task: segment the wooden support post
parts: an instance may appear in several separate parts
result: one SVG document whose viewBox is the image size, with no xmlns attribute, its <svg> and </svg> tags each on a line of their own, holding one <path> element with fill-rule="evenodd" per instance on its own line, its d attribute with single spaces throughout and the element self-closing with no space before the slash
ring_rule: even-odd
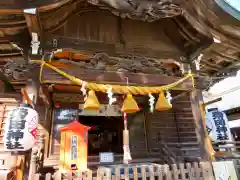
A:
<svg viewBox="0 0 240 180">
<path fill-rule="evenodd" d="M 41 134 L 39 140 L 39 145 L 40 151 L 38 153 L 39 161 L 41 162 L 39 162 L 41 167 L 42 167 L 44 158 L 45 143 L 45 135 L 43 134 Z"/>
<path fill-rule="evenodd" d="M 210 161 L 209 155 L 207 150 L 206 141 L 205 142 L 206 137 L 204 124 L 202 114 L 201 112 L 200 101 L 202 98 L 201 91 L 196 89 L 194 89 L 190 94 L 190 98 L 191 102 L 193 115 L 196 127 L 196 132 L 197 138 L 200 148 L 200 156 L 202 160 Z"/>
<path fill-rule="evenodd" d="M 41 134 L 39 139 L 40 149 L 44 149 L 45 141 L 45 135 L 43 134 Z"/>
<path fill-rule="evenodd" d="M 205 124 L 203 118 L 204 118 L 202 112 L 201 103 L 202 105 L 203 101 L 202 91 L 198 89 L 196 86 L 192 92 L 190 92 L 190 99 L 192 108 L 193 116 L 195 123 L 197 139 L 199 146 L 200 150 L 200 154 L 201 160 L 208 161 L 210 160 L 210 156 L 208 152 L 208 148 L 206 142 L 207 142 L 206 139 L 207 136 L 205 132 Z M 196 66 L 192 65 L 191 68 L 192 72 L 198 74 L 198 72 L 196 68 Z"/>
<path fill-rule="evenodd" d="M 38 151 L 38 150 L 34 148 L 32 151 L 31 159 L 29 171 L 29 178 L 27 179 L 31 180 L 29 179 L 34 179 L 34 175 L 36 174 L 37 170 L 37 161 L 38 155 L 37 157 Z"/>
</svg>

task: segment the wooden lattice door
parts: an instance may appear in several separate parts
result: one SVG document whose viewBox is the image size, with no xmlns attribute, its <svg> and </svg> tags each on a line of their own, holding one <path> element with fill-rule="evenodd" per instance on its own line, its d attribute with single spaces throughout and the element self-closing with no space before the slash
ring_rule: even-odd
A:
<svg viewBox="0 0 240 180">
<path fill-rule="evenodd" d="M 9 111 L 17 106 L 17 103 L 0 103 L 0 151 L 2 150 L 3 146 L 3 139 L 4 129 L 6 122 L 6 121 Z"/>
</svg>

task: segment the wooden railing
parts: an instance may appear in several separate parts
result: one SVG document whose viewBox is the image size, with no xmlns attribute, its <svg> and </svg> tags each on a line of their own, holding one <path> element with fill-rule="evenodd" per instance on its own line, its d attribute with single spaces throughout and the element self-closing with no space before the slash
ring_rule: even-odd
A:
<svg viewBox="0 0 240 180">
<path fill-rule="evenodd" d="M 200 163 L 195 163 L 191 164 L 189 163 L 185 164 L 181 163 L 177 165 L 178 164 L 168 165 L 162 165 L 156 164 L 146 165 L 142 164 L 137 166 L 130 166 L 132 165 L 126 166 L 116 165 L 114 169 L 107 167 L 101 167 L 95 172 L 91 171 L 79 172 L 76 173 L 70 172 L 66 174 L 62 174 L 58 171 L 54 174 L 48 173 L 44 175 L 39 174 L 35 174 L 32 180 L 52 180 L 50 179 L 57 180 L 96 180 L 94 179 L 100 180 L 104 179 L 108 180 L 117 179 L 123 179 L 127 180 L 131 179 L 135 180 L 140 179 L 146 180 L 147 179 L 153 180 L 156 179 L 163 180 L 214 180 L 214 178 L 212 170 L 212 166 L 210 162 L 202 162 Z"/>
</svg>

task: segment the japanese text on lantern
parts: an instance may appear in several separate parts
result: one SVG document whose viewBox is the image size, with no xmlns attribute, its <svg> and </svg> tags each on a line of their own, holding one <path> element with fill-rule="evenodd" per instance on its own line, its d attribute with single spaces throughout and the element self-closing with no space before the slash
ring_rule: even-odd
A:
<svg viewBox="0 0 240 180">
<path fill-rule="evenodd" d="M 4 129 L 4 138 L 3 138 L 5 150 L 10 151 L 26 151 L 32 148 L 34 145 L 36 141 L 37 131 L 38 119 L 38 115 L 36 111 L 34 109 L 26 107 L 19 107 L 14 109 L 10 112 L 6 121 L 6 125 Z"/>
<path fill-rule="evenodd" d="M 212 113 L 213 119 L 216 127 L 217 139 L 218 140 L 228 140 L 229 138 L 228 136 L 226 124 L 224 118 L 224 114 L 222 112 L 216 111 Z"/>
<path fill-rule="evenodd" d="M 26 121 L 25 119 L 28 114 L 28 113 L 27 109 L 13 109 L 9 116 L 9 120 L 8 118 L 9 123 L 7 135 L 6 139 L 7 139 L 6 145 L 7 149 L 22 149 L 24 148 L 20 142 L 18 142 L 22 139 L 23 139 L 24 134 L 23 130 L 25 129 L 25 125 Z"/>
<path fill-rule="evenodd" d="M 78 139 L 77 136 L 72 136 L 71 141 L 71 160 L 76 160 L 77 158 L 77 143 Z"/>
</svg>

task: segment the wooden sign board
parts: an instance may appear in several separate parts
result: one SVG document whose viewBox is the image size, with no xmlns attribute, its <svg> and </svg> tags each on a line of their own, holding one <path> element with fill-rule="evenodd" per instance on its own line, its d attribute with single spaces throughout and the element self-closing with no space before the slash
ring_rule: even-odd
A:
<svg viewBox="0 0 240 180">
<path fill-rule="evenodd" d="M 100 105 L 100 107 L 99 111 L 91 110 L 84 110 L 83 107 L 84 105 L 83 104 L 79 104 L 79 114 L 77 115 L 82 116 L 100 116 L 117 117 L 122 116 L 121 109 L 122 108 L 118 105 L 112 105 L 110 106 L 103 104 L 104 105 Z"/>
<path fill-rule="evenodd" d="M 99 155 L 100 163 L 103 163 L 101 164 L 106 163 L 104 164 L 109 163 L 113 163 L 114 161 L 114 154 L 111 152 L 101 152 Z"/>
</svg>

